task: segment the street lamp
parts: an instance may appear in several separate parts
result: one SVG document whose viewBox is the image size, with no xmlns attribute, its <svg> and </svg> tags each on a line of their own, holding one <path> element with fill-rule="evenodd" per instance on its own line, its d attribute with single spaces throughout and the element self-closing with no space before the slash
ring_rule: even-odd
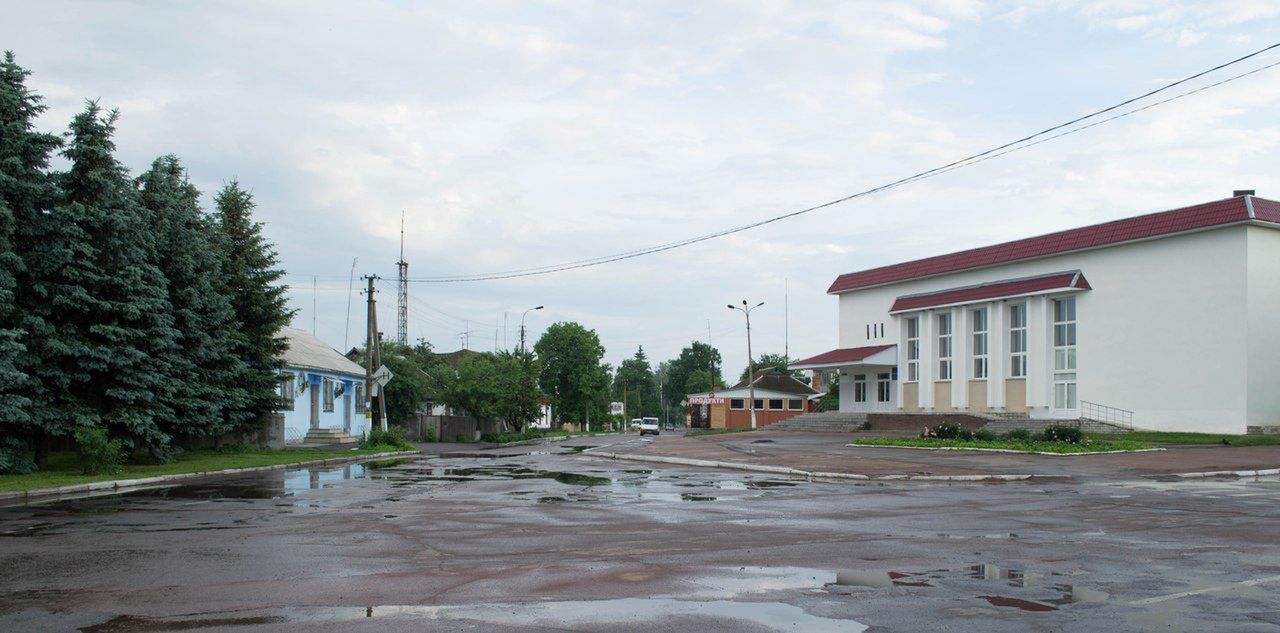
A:
<svg viewBox="0 0 1280 633">
<path fill-rule="evenodd" d="M 764 301 L 748 308 L 748 302 L 744 299 L 741 307 L 730 304 L 727 307 L 732 310 L 740 311 L 745 315 L 748 353 L 748 370 L 749 404 L 751 426 L 752 430 L 757 428 L 754 392 L 754 373 L 752 353 L 751 349 L 750 316 L 751 311 L 763 305 Z"/>
<path fill-rule="evenodd" d="M 522 316 L 520 330 L 520 350 L 522 354 L 525 352 L 525 318 L 530 311 L 541 310 L 545 307 L 541 305 L 525 310 Z"/>
</svg>

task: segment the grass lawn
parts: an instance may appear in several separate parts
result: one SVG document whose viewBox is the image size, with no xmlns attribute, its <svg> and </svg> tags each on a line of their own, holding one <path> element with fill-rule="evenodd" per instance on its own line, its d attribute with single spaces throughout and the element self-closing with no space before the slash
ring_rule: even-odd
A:
<svg viewBox="0 0 1280 633">
<path fill-rule="evenodd" d="M 1169 432 L 1141 431 L 1136 432 L 1117 434 L 1089 434 L 1090 439 L 1097 441 L 1105 441 L 1128 440 L 1140 442 L 1178 444 L 1206 444 L 1244 446 L 1280 445 L 1280 435 L 1248 435 L 1214 434 L 1182 432 Z"/>
<path fill-rule="evenodd" d="M 745 432 L 755 430 L 748 427 L 741 427 L 739 428 L 723 428 L 701 429 L 693 429 L 686 432 L 684 437 L 694 437 L 710 435 L 716 435 L 730 433 Z"/>
<path fill-rule="evenodd" d="M 142 465 L 126 464 L 118 474 L 83 475 L 74 452 L 51 453 L 48 468 L 24 475 L 0 475 L 0 491 L 24 490 L 112 480 L 141 478 L 162 475 L 252 467 L 372 454 L 396 449 L 388 447 L 366 450 L 276 450 L 268 449 L 237 452 L 222 452 L 215 450 L 195 450 L 182 452 L 173 463 L 158 465 Z"/>
<path fill-rule="evenodd" d="M 1138 450 L 1152 448 L 1149 444 L 1128 439 L 1111 439 L 1117 436 L 1111 436 L 1106 441 L 1093 440 L 1084 444 L 1073 444 L 1062 442 L 1027 441 L 998 439 L 989 441 L 928 438 L 861 438 L 852 443 L 856 445 L 873 446 L 901 446 L 935 448 L 977 448 L 1065 454 L 1074 454 L 1130 450 Z"/>
</svg>

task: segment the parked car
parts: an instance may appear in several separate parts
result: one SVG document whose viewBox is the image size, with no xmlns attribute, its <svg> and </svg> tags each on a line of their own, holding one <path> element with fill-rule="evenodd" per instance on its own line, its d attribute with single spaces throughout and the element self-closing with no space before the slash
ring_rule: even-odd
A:
<svg viewBox="0 0 1280 633">
<path fill-rule="evenodd" d="M 630 430 L 637 430 L 640 428 L 643 421 L 641 418 L 635 418 L 630 421 L 629 426 Z"/>
<path fill-rule="evenodd" d="M 659 435 L 660 431 L 658 420 L 655 418 L 643 418 L 639 427 L 639 432 L 641 436 L 648 434 Z"/>
</svg>

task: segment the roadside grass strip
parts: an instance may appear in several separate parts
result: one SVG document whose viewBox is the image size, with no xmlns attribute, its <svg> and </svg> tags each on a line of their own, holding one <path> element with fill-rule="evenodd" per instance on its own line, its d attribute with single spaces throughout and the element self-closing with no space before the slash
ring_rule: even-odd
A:
<svg viewBox="0 0 1280 633">
<path fill-rule="evenodd" d="M 1086 435 L 1092 440 L 1104 442 L 1115 441 L 1130 441 L 1160 444 L 1197 444 L 1243 446 L 1257 446 L 1280 445 L 1280 434 L 1258 435 L 1219 434 L 1182 432 L 1135 431 L 1121 434 L 1106 434 L 1090 433 Z"/>
<path fill-rule="evenodd" d="M 964 440 L 929 438 L 864 438 L 848 444 L 854 446 L 881 448 L 901 448 L 923 450 L 942 450 L 1017 453 L 1058 456 L 1070 456 L 1160 451 L 1165 449 L 1140 442 L 1128 440 L 1104 441 L 1090 441 L 1083 443 L 1007 440 Z"/>
</svg>

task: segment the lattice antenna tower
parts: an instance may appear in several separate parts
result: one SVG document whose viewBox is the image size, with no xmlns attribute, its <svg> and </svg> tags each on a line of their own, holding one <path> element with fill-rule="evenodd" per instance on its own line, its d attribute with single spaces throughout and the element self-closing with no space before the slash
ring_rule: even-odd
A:
<svg viewBox="0 0 1280 633">
<path fill-rule="evenodd" d="M 398 276 L 397 289 L 397 342 L 403 345 L 408 345 L 408 265 L 404 255 L 405 232 L 404 227 L 404 213 L 402 210 L 400 257 L 397 263 Z"/>
</svg>

